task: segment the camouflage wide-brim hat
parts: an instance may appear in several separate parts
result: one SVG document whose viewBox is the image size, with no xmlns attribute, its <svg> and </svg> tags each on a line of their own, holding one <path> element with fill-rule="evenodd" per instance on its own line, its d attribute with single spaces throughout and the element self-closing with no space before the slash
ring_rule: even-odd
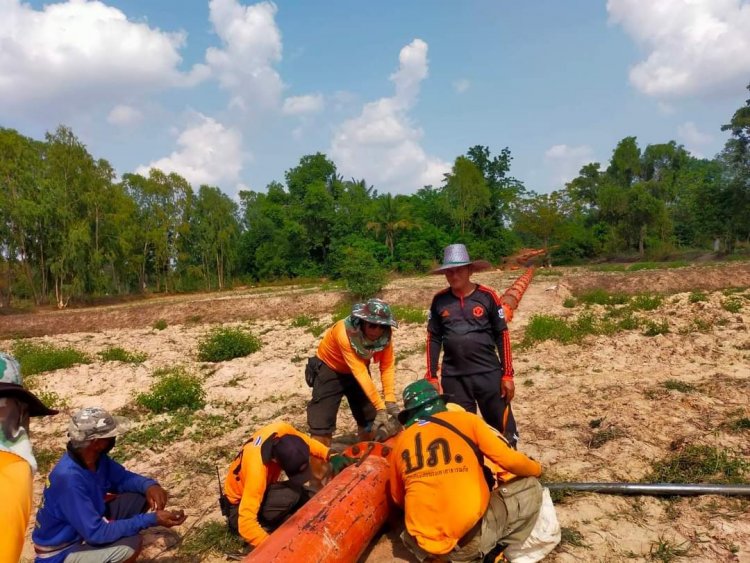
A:
<svg viewBox="0 0 750 563">
<path fill-rule="evenodd" d="M 367 322 L 397 328 L 398 324 L 393 315 L 390 306 L 382 300 L 376 298 L 372 298 L 365 303 L 358 303 L 353 305 L 351 315 L 356 318 L 361 319 Z"/>
<path fill-rule="evenodd" d="M 491 268 L 491 264 L 487 261 L 483 260 L 476 260 L 472 261 L 469 256 L 468 250 L 464 244 L 452 244 L 444 248 L 444 256 L 443 263 L 439 267 L 432 270 L 430 274 L 442 274 L 445 270 L 470 265 L 472 273 L 485 270 Z"/>
<path fill-rule="evenodd" d="M 71 441 L 82 442 L 100 438 L 109 438 L 118 436 L 126 432 L 130 426 L 129 420 L 123 417 L 112 415 L 104 409 L 100 407 L 87 407 L 75 413 L 71 418 L 68 430 L 68 436 Z"/>
<path fill-rule="evenodd" d="M 47 407 L 43 402 L 30 391 L 24 387 L 19 363 L 13 356 L 0 352 L 0 396 L 13 397 L 27 404 L 29 415 L 33 417 L 52 415 L 57 414 L 58 411 Z"/>
</svg>

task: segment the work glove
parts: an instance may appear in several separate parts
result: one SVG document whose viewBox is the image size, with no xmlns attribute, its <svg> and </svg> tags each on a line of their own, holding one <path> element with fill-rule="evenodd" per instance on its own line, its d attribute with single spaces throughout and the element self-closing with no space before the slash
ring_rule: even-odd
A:
<svg viewBox="0 0 750 563">
<path fill-rule="evenodd" d="M 341 454 L 332 454 L 328 461 L 330 468 L 330 475 L 335 476 L 339 474 L 342 470 L 351 465 L 357 462 L 356 458 L 351 457 Z"/>
<path fill-rule="evenodd" d="M 398 404 L 399 403 L 387 401 L 385 403 L 387 412 L 390 416 L 397 417 L 400 411 L 400 408 Z"/>
<path fill-rule="evenodd" d="M 396 417 L 388 414 L 387 410 L 378 410 L 373 424 L 373 429 L 375 441 L 381 442 L 384 441 L 398 433 L 401 429 L 401 425 Z"/>
</svg>

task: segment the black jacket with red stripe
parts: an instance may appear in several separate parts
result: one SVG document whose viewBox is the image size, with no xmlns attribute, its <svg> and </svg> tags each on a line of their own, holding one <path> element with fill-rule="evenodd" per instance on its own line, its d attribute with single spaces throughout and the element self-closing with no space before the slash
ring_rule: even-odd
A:
<svg viewBox="0 0 750 563">
<path fill-rule="evenodd" d="M 500 299 L 490 287 L 478 285 L 470 295 L 461 298 L 454 295 L 448 287 L 434 296 L 429 312 L 427 350 L 428 372 L 431 377 L 435 377 L 441 348 L 443 349 L 441 377 L 453 377 L 494 371 L 500 368 L 503 379 L 513 378 L 513 371 L 508 329 Z"/>
</svg>

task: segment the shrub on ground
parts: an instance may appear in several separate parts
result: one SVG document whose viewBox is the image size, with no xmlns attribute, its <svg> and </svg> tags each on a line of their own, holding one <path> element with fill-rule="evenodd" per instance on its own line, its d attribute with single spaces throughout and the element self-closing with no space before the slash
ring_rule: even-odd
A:
<svg viewBox="0 0 750 563">
<path fill-rule="evenodd" d="M 146 360 L 147 356 L 146 353 L 130 352 L 120 347 L 110 347 L 102 351 L 98 352 L 98 356 L 104 361 L 117 361 L 125 363 L 134 363 L 136 364 L 141 363 Z"/>
<path fill-rule="evenodd" d="M 26 376 L 70 367 L 77 364 L 91 364 L 91 359 L 84 353 L 71 347 L 58 347 L 48 344 L 37 344 L 18 340 L 12 347 L 13 356 L 20 362 L 22 373 Z"/>
<path fill-rule="evenodd" d="M 208 362 L 217 362 L 226 361 L 234 358 L 246 356 L 261 349 L 261 341 L 254 335 L 250 332 L 237 328 L 227 328 L 221 327 L 213 330 L 198 344 L 198 360 Z"/>
<path fill-rule="evenodd" d="M 136 403 L 155 413 L 174 411 L 183 408 L 197 410 L 205 406 L 205 392 L 202 386 L 202 382 L 195 376 L 190 374 L 182 367 L 159 370 L 153 374 L 158 379 L 146 393 L 139 394 L 135 399 Z"/>
</svg>

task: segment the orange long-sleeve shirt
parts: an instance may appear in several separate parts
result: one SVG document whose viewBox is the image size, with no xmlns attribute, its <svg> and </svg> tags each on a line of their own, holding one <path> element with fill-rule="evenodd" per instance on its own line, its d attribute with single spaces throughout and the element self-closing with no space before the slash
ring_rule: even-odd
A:
<svg viewBox="0 0 750 563">
<path fill-rule="evenodd" d="M 346 332 L 345 321 L 340 320 L 327 330 L 317 350 L 317 357 L 336 373 L 351 373 L 355 378 L 373 405 L 378 410 L 385 409 L 385 404 L 368 372 L 368 363 L 357 355 L 351 346 Z M 388 344 L 382 351 L 374 353 L 371 361 L 380 365 L 381 380 L 385 401 L 396 402 L 394 385 L 395 373 L 395 364 L 392 337 Z"/>
<path fill-rule="evenodd" d="M 300 437 L 309 445 L 311 456 L 326 460 L 329 453 L 329 448 L 297 430 L 292 426 L 284 422 L 275 422 L 256 431 L 230 465 L 225 482 L 224 493 L 232 504 L 239 504 L 238 526 L 240 535 L 253 546 L 257 546 L 270 535 L 260 525 L 258 515 L 265 491 L 268 485 L 278 482 L 282 469 L 273 459 L 267 465 L 262 458 L 261 451 L 263 443 L 275 434 L 277 436 L 294 435 Z M 234 473 L 239 465 L 241 470 Z"/>
<path fill-rule="evenodd" d="M 422 549 L 432 554 L 445 554 L 451 551 L 462 537 L 475 525 L 485 512 L 489 501 L 489 493 L 481 468 L 474 452 L 464 439 L 451 430 L 430 422 L 417 421 L 398 435 L 390 459 L 390 490 L 394 501 L 405 509 L 406 528 Z M 484 421 L 476 415 L 464 412 L 441 412 L 435 416 L 453 425 L 473 441 L 486 457 L 507 471 L 522 477 L 541 475 L 541 464 L 509 447 L 506 442 L 496 436 Z"/>
</svg>

